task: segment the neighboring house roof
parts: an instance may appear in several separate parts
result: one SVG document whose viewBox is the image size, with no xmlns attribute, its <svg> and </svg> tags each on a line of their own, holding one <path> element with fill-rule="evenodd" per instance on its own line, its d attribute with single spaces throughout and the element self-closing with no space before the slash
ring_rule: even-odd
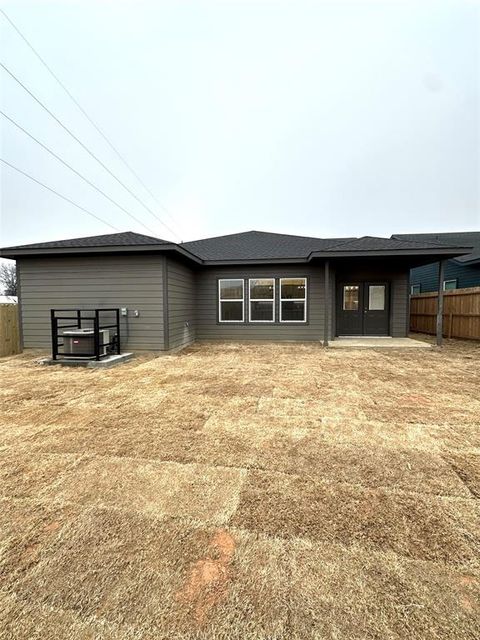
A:
<svg viewBox="0 0 480 640">
<path fill-rule="evenodd" d="M 432 260 L 439 256 L 454 257 L 470 251 L 470 245 L 454 244 L 449 245 L 423 240 L 412 240 L 401 238 L 383 238 L 367 236 L 359 238 L 333 238 L 327 239 L 254 231 L 240 233 L 177 244 L 149 236 L 128 232 L 10 247 L 0 250 L 0 255 L 13 258 L 22 256 L 79 253 L 104 253 L 132 251 L 174 251 L 195 262 L 203 264 L 220 264 L 252 262 L 307 262 L 313 258 L 324 257 L 401 255 L 432 256 Z"/>
<path fill-rule="evenodd" d="M 435 242 L 452 245 L 472 247 L 473 251 L 465 255 L 459 256 L 453 259 L 460 264 L 470 264 L 480 262 L 480 231 L 475 231 L 471 232 L 457 232 L 435 233 L 403 234 L 394 234 L 391 238 Z"/>
</svg>

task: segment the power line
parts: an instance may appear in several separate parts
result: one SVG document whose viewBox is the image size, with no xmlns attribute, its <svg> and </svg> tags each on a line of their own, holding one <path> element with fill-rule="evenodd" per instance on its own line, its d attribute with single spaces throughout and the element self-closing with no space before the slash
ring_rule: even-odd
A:
<svg viewBox="0 0 480 640">
<path fill-rule="evenodd" d="M 0 11 L 9 23 L 42 64 L 56 81 L 84 116 L 100 135 L 131 173 L 149 194 L 157 204 L 174 223 L 176 223 L 166 207 L 162 204 L 127 161 L 123 156 L 116 148 L 106 135 L 89 115 L 76 99 L 43 58 L 19 29 L 2 8 Z M 164 225 L 163 221 L 152 212 L 153 215 Z M 178 237 L 177 233 L 173 233 Z"/>
<path fill-rule="evenodd" d="M 84 212 L 101 222 L 102 222 L 116 231 L 120 232 L 120 229 L 109 223 L 90 211 L 79 205 L 67 197 L 57 192 L 57 191 L 41 182 L 32 176 L 0 157 L 0 161 L 12 169 L 23 175 L 39 185 L 43 187 L 74 206 Z"/>
<path fill-rule="evenodd" d="M 178 238 L 179 236 L 165 223 L 159 219 L 156 215 L 137 195 L 116 176 L 72 131 L 65 125 L 63 123 L 53 112 L 26 87 L 1 61 L 0 66 L 9 74 L 11 78 L 29 94 L 62 128 L 95 160 L 133 197 L 148 211 L 169 231 Z"/>
<path fill-rule="evenodd" d="M 90 186 L 100 193 L 107 199 L 128 215 L 135 221 L 146 229 L 151 233 L 155 234 L 156 233 L 135 216 L 114 200 L 107 194 L 84 176 L 54 152 L 10 117 L 2 110 L 0 108 L 0 113 L 11 123 L 39 145 L 78 176 Z"/>
</svg>

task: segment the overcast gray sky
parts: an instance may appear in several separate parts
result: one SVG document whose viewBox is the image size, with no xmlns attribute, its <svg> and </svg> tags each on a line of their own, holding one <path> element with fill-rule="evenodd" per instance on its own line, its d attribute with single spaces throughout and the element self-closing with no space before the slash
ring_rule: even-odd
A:
<svg viewBox="0 0 480 640">
<path fill-rule="evenodd" d="M 273 1 L 201 2 L 46 1 L 24 2 L 17 0 L 1 6 L 171 213 L 173 223 L 134 179 L 0 14 L 2 60 L 94 153 L 185 240 L 253 229 L 317 236 L 388 235 L 398 232 L 468 230 L 480 228 L 479 60 L 480 6 L 477 2 L 285 2 Z M 1 245 L 6 245 L 113 232 L 108 227 L 2 166 Z M 172 235 L 80 148 L 1 68 L 2 109 L 145 223 L 157 236 L 172 239 Z M 147 231 L 89 187 L 2 118 L 2 156 L 122 230 Z"/>
</svg>

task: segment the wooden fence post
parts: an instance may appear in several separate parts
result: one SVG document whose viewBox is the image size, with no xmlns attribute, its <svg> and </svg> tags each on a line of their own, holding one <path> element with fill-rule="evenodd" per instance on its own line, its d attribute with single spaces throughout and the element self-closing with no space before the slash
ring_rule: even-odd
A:
<svg viewBox="0 0 480 640">
<path fill-rule="evenodd" d="M 436 340 L 437 346 L 441 346 L 443 342 L 443 310 L 444 306 L 443 291 L 443 287 L 445 264 L 445 260 L 439 260 L 438 287 L 437 313 L 436 326 Z"/>
</svg>

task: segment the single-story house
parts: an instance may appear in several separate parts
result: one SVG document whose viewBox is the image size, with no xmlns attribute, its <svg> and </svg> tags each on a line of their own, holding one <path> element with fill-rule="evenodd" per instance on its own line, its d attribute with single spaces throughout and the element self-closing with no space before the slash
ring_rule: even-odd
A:
<svg viewBox="0 0 480 640">
<path fill-rule="evenodd" d="M 48 348 L 50 344 L 50 309 L 55 308 L 123 308 L 122 345 L 131 350 L 172 350 L 199 340 L 248 340 L 327 341 L 339 336 L 407 336 L 409 321 L 409 274 L 411 269 L 435 261 L 443 261 L 468 253 L 471 248 L 421 240 L 370 237 L 326 239 L 251 231 L 177 244 L 149 236 L 128 232 L 2 248 L 0 255 L 17 261 L 22 340 L 25 348 Z"/>
<path fill-rule="evenodd" d="M 450 259 L 446 262 L 443 283 L 443 290 L 476 287 L 480 287 L 480 231 L 473 232 L 433 233 L 407 234 L 394 234 L 392 238 L 422 242 L 434 242 L 451 245 L 471 246 L 473 250 L 467 254 Z M 410 294 L 415 294 L 438 291 L 438 263 L 432 263 L 413 268 L 410 273 Z"/>
</svg>

